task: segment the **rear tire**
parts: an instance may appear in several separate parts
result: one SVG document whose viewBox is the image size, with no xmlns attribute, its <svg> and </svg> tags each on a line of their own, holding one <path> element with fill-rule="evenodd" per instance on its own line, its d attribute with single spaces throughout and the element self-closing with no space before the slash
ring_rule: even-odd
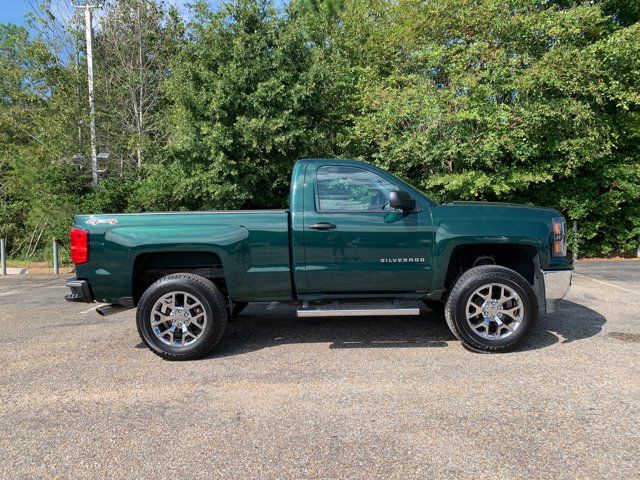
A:
<svg viewBox="0 0 640 480">
<path fill-rule="evenodd" d="M 197 275 L 186 273 L 179 273 L 163 277 L 150 286 L 144 293 L 139 301 L 136 316 L 138 332 L 144 344 L 156 354 L 167 360 L 190 360 L 202 357 L 211 351 L 217 344 L 225 331 L 227 322 L 227 309 L 222 295 L 213 282 Z"/>
<path fill-rule="evenodd" d="M 459 277 L 449 295 L 445 308 L 445 317 L 448 325 L 452 332 L 468 349 L 478 352 L 510 352 L 527 339 L 536 326 L 538 315 L 538 302 L 535 292 L 526 279 L 516 272 L 504 267 L 493 265 L 487 265 L 471 268 Z"/>
</svg>

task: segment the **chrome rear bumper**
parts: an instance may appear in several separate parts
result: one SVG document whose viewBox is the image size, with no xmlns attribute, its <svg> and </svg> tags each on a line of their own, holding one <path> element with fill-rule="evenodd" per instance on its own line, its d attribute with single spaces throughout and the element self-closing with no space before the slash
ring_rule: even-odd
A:
<svg viewBox="0 0 640 480">
<path fill-rule="evenodd" d="M 544 288 L 546 313 L 554 313 L 558 308 L 560 302 L 564 297 L 568 291 L 571 284 L 573 270 L 557 270 L 555 271 L 543 271 Z"/>
</svg>

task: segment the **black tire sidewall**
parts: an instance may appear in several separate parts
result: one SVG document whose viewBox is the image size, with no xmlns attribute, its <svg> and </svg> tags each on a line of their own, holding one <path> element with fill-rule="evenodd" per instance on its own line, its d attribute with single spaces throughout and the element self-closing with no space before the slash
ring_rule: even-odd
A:
<svg viewBox="0 0 640 480">
<path fill-rule="evenodd" d="M 221 318 L 220 312 L 216 312 L 214 307 L 216 303 L 215 294 L 199 284 L 188 279 L 167 279 L 151 286 L 143 295 L 138 306 L 137 317 L 138 329 L 145 343 L 156 352 L 163 354 L 169 354 L 173 356 L 189 356 L 202 350 L 204 346 L 210 343 L 212 338 L 219 338 L 222 334 L 226 325 L 226 319 Z M 207 316 L 207 324 L 202 334 L 194 344 L 183 347 L 172 347 L 161 342 L 153 333 L 150 320 L 151 310 L 156 302 L 162 297 L 174 291 L 184 291 L 196 297 L 202 304 Z"/>
<path fill-rule="evenodd" d="M 465 342 L 473 348 L 478 348 L 484 350 L 488 347 L 498 350 L 508 350 L 520 344 L 530 333 L 535 326 L 538 314 L 537 301 L 531 288 L 528 284 L 522 284 L 527 280 L 520 279 L 518 273 L 509 274 L 505 272 L 496 272 L 494 273 L 483 273 L 468 279 L 461 287 L 454 301 L 454 321 L 460 335 Z M 468 299 L 476 289 L 490 283 L 501 283 L 515 290 L 521 298 L 525 310 L 521 327 L 513 334 L 506 338 L 498 340 L 486 339 L 477 335 L 468 323 L 466 317 L 466 307 Z"/>
</svg>

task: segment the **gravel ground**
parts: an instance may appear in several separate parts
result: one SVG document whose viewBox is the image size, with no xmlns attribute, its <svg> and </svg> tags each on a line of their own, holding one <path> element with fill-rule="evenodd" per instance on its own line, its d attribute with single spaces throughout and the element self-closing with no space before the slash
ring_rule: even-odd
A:
<svg viewBox="0 0 640 480">
<path fill-rule="evenodd" d="M 0 278 L 0 359 L 5 367 L 0 374 L 0 478 L 421 478 L 636 478 L 640 467 L 640 364 L 640 262 L 579 262 L 573 288 L 557 314 L 543 318 L 531 340 L 517 353 L 483 356 L 465 351 L 435 314 L 426 309 L 420 317 L 327 319 L 296 319 L 293 308 L 272 304 L 253 304 L 231 325 L 220 349 L 208 359 L 190 362 L 165 362 L 140 346 L 132 310 L 101 319 L 89 305 L 65 303 L 64 278 L 27 276 Z"/>
</svg>

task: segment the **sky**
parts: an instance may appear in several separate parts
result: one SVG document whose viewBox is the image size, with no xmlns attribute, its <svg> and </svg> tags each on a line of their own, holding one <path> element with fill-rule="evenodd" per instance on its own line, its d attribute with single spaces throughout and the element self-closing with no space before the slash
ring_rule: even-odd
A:
<svg viewBox="0 0 640 480">
<path fill-rule="evenodd" d="M 26 11 L 27 6 L 25 0 L 0 0 L 0 23 L 9 23 L 22 24 L 24 23 L 23 16 Z"/>
<path fill-rule="evenodd" d="M 24 25 L 24 14 L 31 10 L 30 9 L 27 0 L 0 0 L 0 23 L 13 23 L 21 25 Z M 193 2 L 193 0 L 167 0 L 167 2 L 178 6 L 179 10 L 186 12 L 186 4 Z M 63 6 L 67 6 L 71 4 L 73 0 L 52 0 L 53 9 L 55 14 L 57 3 Z M 31 0 L 32 2 L 37 4 L 41 0 Z M 82 1 L 74 0 L 74 3 L 83 3 Z M 210 0 L 210 3 L 217 3 L 217 0 Z"/>
</svg>

